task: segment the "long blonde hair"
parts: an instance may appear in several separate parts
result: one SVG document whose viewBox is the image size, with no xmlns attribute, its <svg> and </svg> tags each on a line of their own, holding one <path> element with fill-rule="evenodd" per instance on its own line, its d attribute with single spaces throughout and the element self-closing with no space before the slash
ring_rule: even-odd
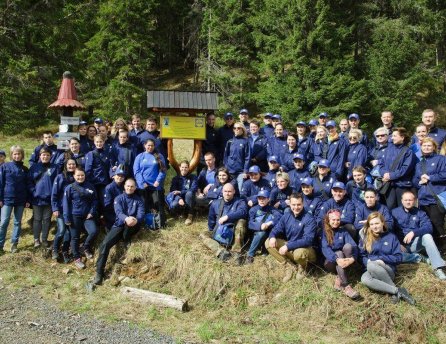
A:
<svg viewBox="0 0 446 344">
<path fill-rule="evenodd" d="M 381 213 L 377 212 L 372 212 L 367 218 L 366 222 L 364 225 L 364 232 L 365 236 L 364 243 L 364 247 L 369 254 L 372 250 L 373 243 L 377 240 L 377 238 L 372 232 L 370 228 L 370 223 L 373 219 L 378 218 L 379 218 L 383 225 L 384 231 L 382 232 L 387 232 L 387 228 L 384 217 Z"/>
</svg>

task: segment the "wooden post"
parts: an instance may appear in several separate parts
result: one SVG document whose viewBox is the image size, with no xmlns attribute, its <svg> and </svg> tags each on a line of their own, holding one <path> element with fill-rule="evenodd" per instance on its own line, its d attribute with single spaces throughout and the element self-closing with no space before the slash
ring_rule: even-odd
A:
<svg viewBox="0 0 446 344">
<path fill-rule="evenodd" d="M 183 312 L 187 311 L 188 307 L 187 300 L 180 299 L 176 297 L 170 295 L 152 292 L 147 290 L 145 290 L 129 287 L 121 287 L 121 293 L 135 300 L 145 303 L 152 304 L 157 306 L 169 308 L 173 308 Z"/>
<path fill-rule="evenodd" d="M 194 140 L 194 145 L 193 154 L 190 161 L 190 171 L 191 171 L 195 170 L 198 165 L 200 161 L 202 146 L 202 140 Z M 167 145 L 168 155 L 168 159 L 170 163 L 170 165 L 174 168 L 178 175 L 180 174 L 179 164 L 175 157 L 173 147 L 173 139 L 168 139 Z"/>
</svg>

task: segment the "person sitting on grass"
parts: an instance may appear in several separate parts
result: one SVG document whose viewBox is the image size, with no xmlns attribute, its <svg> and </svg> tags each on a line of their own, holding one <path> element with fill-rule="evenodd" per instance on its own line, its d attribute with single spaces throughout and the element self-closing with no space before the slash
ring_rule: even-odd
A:
<svg viewBox="0 0 446 344">
<path fill-rule="evenodd" d="M 383 293 L 390 294 L 392 303 L 397 303 L 401 298 L 413 306 L 416 302 L 405 288 L 396 287 L 394 282 L 396 271 L 396 266 L 402 263 L 402 254 L 398 238 L 392 233 L 387 231 L 385 220 L 382 214 L 378 212 L 373 212 L 368 217 L 364 227 L 364 238 L 359 242 L 360 257 L 366 270 L 361 277 L 361 282 L 369 288 L 369 289 Z"/>
<path fill-rule="evenodd" d="M 313 179 L 309 177 L 302 179 L 301 185 L 301 189 L 304 202 L 304 209 L 310 214 L 317 218 L 321 207 L 324 204 L 320 197 L 315 196 L 314 193 L 313 183 Z"/>
<path fill-rule="evenodd" d="M 114 205 L 116 216 L 116 220 L 112 227 L 103 240 L 99 248 L 99 254 L 96 266 L 96 275 L 93 281 L 94 286 L 102 284 L 106 264 L 110 249 L 121 240 L 127 245 L 130 243 L 130 239 L 139 231 L 144 220 L 145 208 L 144 200 L 136 194 L 136 183 L 134 179 L 130 178 L 126 180 L 124 187 L 124 193 L 115 198 Z"/>
<path fill-rule="evenodd" d="M 105 223 L 105 228 L 107 232 L 111 229 L 115 221 L 116 217 L 114 209 L 114 199 L 118 196 L 124 192 L 124 184 L 126 177 L 126 173 L 124 169 L 119 165 L 118 168 L 113 171 L 112 182 L 107 185 L 105 189 L 103 202 L 104 204 L 104 210 L 103 214 Z"/>
<path fill-rule="evenodd" d="M 204 159 L 206 167 L 201 170 L 197 178 L 197 184 L 198 188 L 197 191 L 196 202 L 197 206 L 209 208 L 209 200 L 207 197 L 208 193 L 216 184 L 217 174 L 216 159 L 214 153 L 210 152 L 204 153 Z"/>
<path fill-rule="evenodd" d="M 288 173 L 284 172 L 278 172 L 276 179 L 276 186 L 272 190 L 270 196 L 270 202 L 272 206 L 278 210 L 283 214 L 285 212 L 289 210 L 290 199 L 289 201 L 290 196 L 294 191 L 290 184 L 290 179 Z"/>
<path fill-rule="evenodd" d="M 304 210 L 303 195 L 294 192 L 290 197 L 290 205 L 291 211 L 284 214 L 280 219 L 277 225 L 273 228 L 265 245 L 269 253 L 281 263 L 285 269 L 285 274 L 282 282 L 288 282 L 293 276 L 295 270 L 297 270 L 296 278 L 299 279 L 305 277 L 306 271 L 308 264 L 316 262 L 316 252 L 312 246 L 316 233 L 316 222 L 313 216 Z"/>
<path fill-rule="evenodd" d="M 250 167 L 248 172 L 249 178 L 243 182 L 242 188 L 240 194 L 241 192 L 241 197 L 245 199 L 249 208 L 254 207 L 257 203 L 257 195 L 260 190 L 270 190 L 269 181 L 262 177 L 261 171 L 259 167 L 255 165 Z"/>
<path fill-rule="evenodd" d="M 200 236 L 206 246 L 215 253 L 218 259 L 224 262 L 229 260 L 233 256 L 237 265 L 243 264 L 241 252 L 246 231 L 246 219 L 248 215 L 248 208 L 244 199 L 239 198 L 235 196 L 235 187 L 230 183 L 226 183 L 223 187 L 223 198 L 213 201 L 209 211 L 208 222 L 208 230 Z M 227 233 L 231 231 L 234 239 L 226 244 L 221 244 L 222 240 L 216 237 L 215 233 Z M 231 253 L 227 250 L 231 246 Z M 230 238 L 230 234 L 224 238 Z M 216 240 L 217 238 L 220 242 Z"/>
<path fill-rule="evenodd" d="M 332 209 L 327 212 L 324 218 L 323 235 L 322 233 L 321 245 L 322 253 L 324 257 L 324 265 L 325 269 L 332 273 L 336 274 L 334 289 L 338 291 L 341 291 L 351 299 L 358 299 L 361 295 L 351 287 L 348 281 L 345 269 L 351 266 L 356 261 L 358 252 L 358 247 L 346 229 L 341 227 L 341 212 L 337 209 Z"/>
<path fill-rule="evenodd" d="M 269 204 L 270 190 L 261 190 L 257 195 L 258 204 L 249 210 L 249 218 L 248 229 L 253 232 L 253 236 L 250 247 L 248 251 L 245 263 L 249 264 L 253 263 L 255 253 L 260 246 L 263 245 L 266 238 L 270 231 L 278 222 L 282 215 L 279 211 Z"/>
</svg>

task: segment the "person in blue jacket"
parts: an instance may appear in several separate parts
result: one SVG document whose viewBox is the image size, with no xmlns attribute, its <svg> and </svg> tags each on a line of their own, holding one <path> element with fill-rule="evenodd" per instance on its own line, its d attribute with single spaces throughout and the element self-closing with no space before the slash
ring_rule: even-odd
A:
<svg viewBox="0 0 446 344">
<path fill-rule="evenodd" d="M 436 141 L 429 137 L 424 139 L 421 145 L 422 157 L 420 161 L 416 164 L 413 184 L 418 190 L 418 202 L 421 209 L 426 212 L 432 222 L 434 231 L 433 232 L 434 238 L 441 249 L 446 249 L 446 233 L 444 227 L 445 224 L 444 219 L 446 212 L 437 196 L 446 190 L 446 157 L 442 155 L 437 154 L 438 147 Z"/>
<path fill-rule="evenodd" d="M 171 181 L 170 192 L 166 198 L 168 201 L 169 207 L 173 215 L 174 214 L 184 212 L 188 215 L 184 224 L 188 226 L 193 223 L 193 211 L 195 206 L 196 194 L 198 189 L 197 176 L 190 173 L 190 163 L 186 160 L 180 161 L 180 175 L 175 176 Z"/>
<path fill-rule="evenodd" d="M 285 271 L 283 282 L 289 281 L 293 276 L 295 270 L 297 270 L 296 278 L 300 279 L 305 277 L 305 272 L 309 263 L 315 263 L 317 259 L 313 244 L 316 234 L 316 224 L 313 216 L 304 210 L 303 198 L 301 194 L 293 193 L 290 198 L 290 205 L 291 211 L 284 214 L 276 225 L 269 234 L 269 238 L 265 241 L 265 246 L 270 254 L 277 260 L 284 265 Z"/>
<path fill-rule="evenodd" d="M 411 141 L 405 128 L 397 127 L 392 133 L 392 137 L 393 143 L 389 143 L 389 145 L 385 152 L 383 159 L 380 159 L 378 164 L 383 183 L 389 183 L 386 191 L 380 191 L 389 209 L 392 209 L 401 205 L 401 196 L 403 192 L 412 187 L 412 180 L 415 164 L 415 158 L 413 153 L 407 145 Z"/>
<path fill-rule="evenodd" d="M 91 148 L 89 142 L 87 133 L 88 129 L 88 124 L 87 122 L 83 120 L 79 122 L 78 128 L 80 147 L 80 151 L 84 154 L 85 154 L 92 149 Z"/>
<path fill-rule="evenodd" d="M 223 198 L 213 202 L 209 209 L 208 222 L 208 230 L 200 236 L 206 247 L 213 251 L 217 258 L 222 261 L 226 261 L 233 257 L 235 261 L 236 265 L 243 265 L 243 259 L 241 252 L 244 243 L 246 232 L 246 225 L 248 214 L 248 208 L 244 199 L 239 198 L 234 195 L 236 191 L 234 187 L 231 183 L 226 183 L 223 187 Z M 219 242 L 215 240 L 212 234 L 217 231 L 219 226 L 230 226 L 233 228 L 234 234 L 233 242 L 226 246 L 222 246 Z M 231 252 L 227 251 L 230 246 Z"/>
<path fill-rule="evenodd" d="M 234 137 L 227 141 L 223 160 L 224 165 L 228 170 L 233 178 L 237 180 L 238 186 L 240 190 L 242 188 L 243 180 L 247 178 L 247 174 L 249 169 L 250 157 L 250 147 L 248 139 L 246 130 L 242 123 L 237 122 L 234 126 Z"/>
<path fill-rule="evenodd" d="M 300 191 L 301 187 L 301 184 L 302 180 L 311 176 L 307 169 L 305 167 L 305 163 L 304 156 L 300 153 L 296 153 L 293 157 L 293 162 L 294 168 L 288 171 L 288 173 L 290 180 L 290 186 L 296 191 Z"/>
<path fill-rule="evenodd" d="M 256 120 L 250 121 L 250 134 L 248 138 L 250 146 L 251 151 L 251 155 L 250 166 L 256 165 L 259 166 L 262 172 L 268 172 L 267 153 L 267 137 L 260 133 L 260 123 Z"/>
<path fill-rule="evenodd" d="M 255 165 L 250 167 L 248 173 L 250 178 L 243 182 L 242 188 L 240 193 L 241 197 L 245 199 L 247 203 L 248 207 L 252 207 L 257 204 L 257 195 L 260 190 L 270 190 L 271 188 L 268 181 L 264 178 L 262 176 L 260 168 Z"/>
<path fill-rule="evenodd" d="M 412 305 L 416 302 L 406 289 L 397 287 L 394 282 L 396 271 L 396 266 L 402 262 L 402 254 L 398 238 L 392 233 L 387 231 L 382 213 L 374 212 L 369 215 L 364 226 L 364 231 L 365 237 L 360 241 L 359 246 L 360 258 L 366 270 L 361 277 L 361 282 L 372 290 L 391 295 L 391 301 L 395 303 L 402 299 Z"/>
<path fill-rule="evenodd" d="M 167 144 L 168 140 L 166 139 L 162 139 L 160 130 L 158 130 L 158 124 L 156 118 L 153 116 L 149 116 L 146 121 L 146 126 L 145 128 L 148 134 L 152 136 L 150 138 L 156 139 L 155 140 L 156 145 L 155 149 L 165 157 L 167 157 L 168 153 L 167 152 Z M 166 169 L 170 169 L 169 161 L 167 158 L 166 163 Z"/>
<path fill-rule="evenodd" d="M 280 165 L 278 161 L 279 160 L 275 155 L 268 157 L 268 168 L 269 168 L 268 172 L 265 176 L 265 177 L 269 182 L 271 188 L 275 186 L 276 184 L 276 176 L 277 174 L 280 170 Z"/>
<path fill-rule="evenodd" d="M 311 161 L 313 160 L 310 154 L 311 147 L 313 143 L 313 139 L 309 136 L 309 131 L 307 126 L 305 122 L 301 121 L 296 124 L 297 139 L 298 153 L 303 155 L 304 160 L 307 161 Z"/>
<path fill-rule="evenodd" d="M 352 175 L 353 179 L 348 181 L 346 185 L 347 194 L 349 198 L 353 201 L 356 207 L 357 206 L 364 203 L 364 194 L 366 190 L 374 186 L 366 181 L 366 169 L 362 166 L 355 166 L 352 171 Z"/>
<path fill-rule="evenodd" d="M 347 148 L 347 155 L 346 162 L 347 172 L 347 176 L 346 181 L 353 179 L 353 169 L 358 166 L 362 167 L 366 165 L 367 160 L 368 156 L 368 150 L 366 146 L 361 143 L 362 134 L 361 130 L 357 129 L 351 129 L 348 136 L 349 144 Z"/>
<path fill-rule="evenodd" d="M 121 129 L 118 134 L 118 142 L 111 148 L 110 157 L 110 161 L 112 172 L 116 170 L 118 166 L 123 169 L 127 176 L 132 177 L 133 175 L 133 166 L 137 153 L 137 149 L 129 140 L 129 133 L 125 129 Z"/>
<path fill-rule="evenodd" d="M 411 149 L 414 154 L 416 158 L 416 162 L 420 162 L 422 155 L 421 146 L 421 142 L 427 137 L 428 131 L 428 130 L 425 124 L 420 124 L 416 126 L 415 131 L 415 135 L 412 137 L 415 138 L 415 142 L 411 144 L 409 148 Z M 437 143 L 435 142 L 437 147 L 438 147 Z"/>
<path fill-rule="evenodd" d="M 234 117 L 233 113 L 229 112 L 224 114 L 224 120 L 225 124 L 217 130 L 217 137 L 216 141 L 218 146 L 217 147 L 217 161 L 221 163 L 223 162 L 223 160 L 227 143 L 234 135 Z"/>
<path fill-rule="evenodd" d="M 196 202 L 197 206 L 202 207 L 208 208 L 209 204 L 209 200 L 207 197 L 210 190 L 216 185 L 217 181 L 217 171 L 215 154 L 211 152 L 204 153 L 204 162 L 206 167 L 201 170 L 197 178 L 197 185 Z"/>
<path fill-rule="evenodd" d="M 379 160 L 384 158 L 385 152 L 388 146 L 389 140 L 389 130 L 385 127 L 380 127 L 374 131 L 375 143 L 369 147 L 368 156 L 368 167 L 371 171 L 374 167 L 378 165 Z"/>
<path fill-rule="evenodd" d="M 103 216 L 103 210 L 104 204 L 103 204 L 105 188 L 110 182 L 110 176 L 111 162 L 110 155 L 104 148 L 105 142 L 102 135 L 96 135 L 94 139 L 95 149 L 91 151 L 86 154 L 85 165 L 85 170 L 87 181 L 95 186 L 96 192 L 98 196 L 99 201 L 98 206 L 98 212 L 99 216 Z"/>
<path fill-rule="evenodd" d="M 270 231 L 278 222 L 281 218 L 282 214 L 269 204 L 269 198 L 270 194 L 269 190 L 261 190 L 257 195 L 258 204 L 249 210 L 249 216 L 248 229 L 253 232 L 253 236 L 247 255 L 245 263 L 250 264 L 254 262 L 254 257 L 256 252 L 263 244 Z"/>
<path fill-rule="evenodd" d="M 379 202 L 379 196 L 376 190 L 372 188 L 370 188 L 365 191 L 364 196 L 364 204 L 360 204 L 355 207 L 356 212 L 354 226 L 359 236 L 363 237 L 364 233 L 363 228 L 366 222 L 369 215 L 373 212 L 378 212 L 382 214 L 385 221 L 386 227 L 389 232 L 393 232 L 394 225 L 394 221 L 390 211 L 385 205 Z"/>
<path fill-rule="evenodd" d="M 146 213 L 153 212 L 160 214 L 161 227 L 165 227 L 166 223 L 166 217 L 164 209 L 164 182 L 167 170 L 164 156 L 155 150 L 155 140 L 149 139 L 144 145 L 145 151 L 137 156 L 134 163 L 133 170 L 138 189 L 139 189 L 145 201 Z"/>
<path fill-rule="evenodd" d="M 136 115 L 132 115 L 132 128 L 129 132 L 129 138 L 132 143 L 136 145 L 137 152 L 138 154 L 144 151 L 144 145 L 149 139 L 153 140 L 155 144 L 155 148 L 159 151 L 159 147 L 161 144 L 160 140 L 159 140 L 148 132 L 148 131 L 143 128 L 141 119 L 140 115 L 134 114 Z"/>
<path fill-rule="evenodd" d="M 290 201 L 290 197 L 292 193 L 296 191 L 290 185 L 290 179 L 288 173 L 284 172 L 278 172 L 276 179 L 276 186 L 272 190 L 270 194 L 270 204 L 282 214 L 287 211 L 289 211 Z"/>
<path fill-rule="evenodd" d="M 71 244 L 71 250 L 74 260 L 74 265 L 79 269 L 86 268 L 81 258 L 80 249 L 80 235 L 84 228 L 88 234 L 83 246 L 84 255 L 88 259 L 92 259 L 93 255 L 91 249 L 94 240 L 97 234 L 97 229 L 95 221 L 97 214 L 98 199 L 96 191 L 93 185 L 86 180 L 86 174 L 84 170 L 79 167 L 77 167 L 74 173 L 74 183 L 68 185 L 65 189 L 63 200 L 63 214 L 65 225 L 70 228 Z"/>
<path fill-rule="evenodd" d="M 236 180 L 232 178 L 228 170 L 224 167 L 221 167 L 217 170 L 215 183 L 210 187 L 206 196 L 206 199 L 211 202 L 215 200 L 223 197 L 223 186 L 228 183 L 232 184 L 235 189 L 235 196 L 240 198 L 240 194 L 238 189 L 238 185 Z"/>
<path fill-rule="evenodd" d="M 116 220 L 114 224 L 103 240 L 99 248 L 99 253 L 96 265 L 96 275 L 93 281 L 94 286 L 102 284 L 107 260 L 110 250 L 114 246 L 121 240 L 128 246 L 132 237 L 139 231 L 144 220 L 145 210 L 144 201 L 136 192 L 137 189 L 135 180 L 131 178 L 126 180 L 124 187 L 125 192 L 114 199 L 114 208 L 116 215 Z"/>
<path fill-rule="evenodd" d="M 434 139 L 437 143 L 438 147 L 441 147 L 444 142 L 446 139 L 446 130 L 436 127 L 435 123 L 438 119 L 438 115 L 434 110 L 430 109 L 425 109 L 422 114 L 422 123 L 425 124 L 428 130 L 428 136 Z"/>
<path fill-rule="evenodd" d="M 308 122 L 308 126 L 309 132 L 308 136 L 313 140 L 317 137 L 316 136 L 317 127 L 319 124 L 318 120 L 314 119 L 312 119 Z"/>
<path fill-rule="evenodd" d="M 62 152 L 57 149 L 57 145 L 54 142 L 54 140 L 53 135 L 51 131 L 45 131 L 42 135 L 42 142 L 39 146 L 35 147 L 35 148 L 29 160 L 29 165 L 30 167 L 34 164 L 38 162 L 40 157 L 40 151 L 42 148 L 46 148 L 50 150 L 51 154 L 50 162 L 54 164 L 61 153 Z"/>
<path fill-rule="evenodd" d="M 21 146 L 15 145 L 10 148 L 10 156 L 11 162 L 4 163 L 0 168 L 0 203 L 1 211 L 0 234 L 0 254 L 4 252 L 4 247 L 6 235 L 10 220 L 11 214 L 14 211 L 14 223 L 13 232 L 11 238 L 11 253 L 17 252 L 17 248 L 21 231 L 21 224 L 24 208 L 30 207 L 30 198 L 28 190 L 28 168 L 23 164 L 24 156 L 24 150 Z"/>
<path fill-rule="evenodd" d="M 77 162 L 77 166 L 81 166 L 83 169 L 85 166 L 85 155 L 81 150 L 81 145 L 80 140 L 74 137 L 69 140 L 69 149 L 66 151 L 60 154 L 56 161 L 56 164 L 58 168 L 58 173 L 61 173 L 65 164 L 65 162 L 69 159 L 73 159 Z"/>
<path fill-rule="evenodd" d="M 114 201 L 117 196 L 121 195 L 124 191 L 124 183 L 127 176 L 124 168 L 120 166 L 113 172 L 112 182 L 105 187 L 103 203 L 104 205 L 104 209 L 103 213 L 105 224 L 105 228 L 107 232 L 111 229 L 116 219 L 116 215 L 114 209 Z"/>
<path fill-rule="evenodd" d="M 444 271 L 446 265 L 434 241 L 432 234 L 433 230 L 432 225 L 426 213 L 415 206 L 416 198 L 414 194 L 410 191 L 405 191 L 402 196 L 402 206 L 392 210 L 392 214 L 395 220 L 396 232 L 401 242 L 409 253 L 413 253 L 426 252 L 435 275 L 441 280 L 446 280 L 446 275 Z"/>
<path fill-rule="evenodd" d="M 349 132 L 354 129 L 359 129 L 360 131 L 360 118 L 358 114 L 354 113 L 351 113 L 348 118 L 349 128 L 346 134 L 347 134 L 347 138 L 349 133 Z M 361 138 L 359 142 L 368 148 L 369 146 L 369 141 L 366 133 L 362 132 L 362 134 Z"/>
<path fill-rule="evenodd" d="M 69 263 L 70 259 L 69 254 L 69 249 L 71 237 L 69 231 L 65 225 L 63 217 L 63 197 L 66 186 L 74 182 L 74 172 L 77 166 L 76 160 L 72 159 L 65 160 L 62 173 L 58 174 L 55 179 L 52 187 L 51 198 L 51 206 L 53 214 L 57 222 L 57 231 L 53 243 L 53 247 L 52 260 L 59 260 L 59 250 L 61 241 L 63 241 L 62 248 L 62 255 L 65 264 Z"/>
<path fill-rule="evenodd" d="M 324 201 L 328 200 L 331 196 L 331 190 L 332 186 L 337 180 L 335 175 L 331 172 L 329 160 L 323 159 L 318 162 L 316 176 L 313 177 L 313 182 L 314 194 L 319 197 Z"/>
<path fill-rule="evenodd" d="M 264 126 L 260 129 L 260 133 L 262 134 L 268 139 L 274 135 L 274 127 L 272 123 L 272 118 L 273 114 L 269 112 L 263 115 L 264 122 Z"/>
<path fill-rule="evenodd" d="M 268 158 L 274 155 L 278 160 L 279 164 L 282 164 L 281 158 L 283 154 L 287 148 L 287 138 L 284 134 L 284 127 L 282 123 L 276 123 L 274 130 L 274 136 L 270 137 L 267 143 L 267 154 Z"/>
<path fill-rule="evenodd" d="M 320 244 L 322 253 L 324 260 L 324 268 L 328 271 L 336 274 L 334 289 L 337 291 L 342 291 L 345 295 L 354 300 L 359 298 L 361 294 L 352 288 L 348 281 L 345 269 L 351 266 L 357 260 L 358 250 L 357 245 L 346 229 L 341 227 L 341 212 L 336 209 L 332 209 L 325 214 L 323 230 Z"/>
<path fill-rule="evenodd" d="M 282 154 L 279 159 L 280 159 L 281 163 L 281 167 L 284 172 L 288 172 L 290 170 L 294 169 L 294 162 L 293 164 L 294 155 L 298 153 L 297 140 L 297 136 L 294 134 L 288 133 L 287 138 L 287 145 L 286 149 L 282 152 Z"/>
<path fill-rule="evenodd" d="M 28 175 L 28 180 L 29 194 L 31 198 L 31 203 L 33 207 L 33 224 L 34 248 L 38 248 L 42 244 L 45 249 L 49 247 L 48 237 L 52 213 L 51 208 L 51 198 L 53 183 L 58 173 L 57 165 L 50 162 L 51 156 L 51 151 L 46 148 L 42 148 L 39 157 L 39 161 L 31 166 Z"/>
<path fill-rule="evenodd" d="M 304 209 L 315 218 L 317 218 L 321 207 L 323 203 L 321 198 L 314 195 L 313 180 L 307 177 L 308 178 L 303 179 L 301 183 L 301 189 L 303 197 L 304 203 Z"/>
</svg>

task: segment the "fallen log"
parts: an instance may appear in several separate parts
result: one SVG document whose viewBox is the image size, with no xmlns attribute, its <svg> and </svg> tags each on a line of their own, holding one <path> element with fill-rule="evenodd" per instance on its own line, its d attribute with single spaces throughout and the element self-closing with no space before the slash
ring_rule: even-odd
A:
<svg viewBox="0 0 446 344">
<path fill-rule="evenodd" d="M 135 300 L 150 304 L 156 305 L 161 307 L 172 308 L 176 309 L 180 311 L 184 312 L 188 310 L 188 306 L 187 301 L 170 295 L 153 292 L 136 288 L 128 287 L 121 287 L 121 293 Z"/>
</svg>

